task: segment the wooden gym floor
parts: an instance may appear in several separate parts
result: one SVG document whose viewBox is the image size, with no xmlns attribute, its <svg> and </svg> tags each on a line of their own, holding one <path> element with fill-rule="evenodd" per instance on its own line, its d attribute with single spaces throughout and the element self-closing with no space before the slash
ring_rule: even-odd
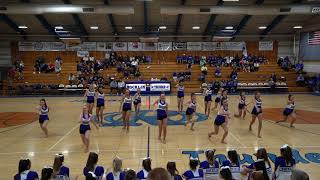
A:
<svg viewBox="0 0 320 180">
<path fill-rule="evenodd" d="M 199 151 L 211 148 L 217 149 L 216 154 L 225 154 L 228 149 L 236 149 L 240 155 L 240 160 L 246 156 L 246 160 L 255 159 L 252 155 L 258 147 L 264 147 L 272 154 L 279 155 L 279 148 L 284 144 L 288 144 L 295 149 L 295 157 L 299 162 L 296 167 L 307 171 L 313 180 L 320 179 L 320 123 L 320 97 L 306 94 L 295 94 L 298 120 L 295 129 L 288 128 L 288 123 L 275 124 L 274 120 L 281 119 L 282 108 L 285 106 L 287 95 L 262 95 L 264 116 L 262 139 L 256 138 L 257 128 L 257 122 L 254 126 L 253 132 L 248 132 L 248 127 L 251 117 L 249 113 L 244 121 L 234 117 L 229 124 L 230 130 L 226 145 L 219 143 L 222 135 L 221 129 L 218 136 L 208 139 L 206 134 L 213 129 L 213 120 L 217 111 L 213 111 L 208 119 L 203 115 L 204 111 L 203 96 L 198 96 L 198 122 L 196 123 L 194 132 L 183 126 L 184 116 L 176 113 L 177 108 L 175 96 L 166 96 L 169 104 L 171 122 L 168 128 L 167 144 L 162 144 L 157 140 L 158 128 L 154 126 L 156 122 L 153 112 L 149 110 L 149 104 L 154 102 L 157 96 L 143 96 L 142 113 L 137 118 L 132 112 L 132 124 L 137 126 L 131 128 L 129 133 L 124 132 L 119 125 L 119 117 L 118 113 L 120 101 L 120 96 L 106 96 L 105 125 L 98 130 L 92 127 L 90 151 L 99 152 L 99 164 L 110 170 L 113 157 L 118 156 L 123 159 L 123 168 L 132 168 L 138 171 L 141 167 L 141 160 L 148 154 L 148 125 L 150 129 L 150 153 L 153 167 L 166 166 L 167 161 L 172 160 L 177 162 L 178 169 L 182 174 L 188 167 L 188 151 Z M 0 143 L 0 179 L 10 180 L 17 171 L 19 158 L 30 158 L 32 162 L 32 169 L 40 173 L 43 166 L 52 164 L 55 153 L 61 152 L 65 154 L 65 165 L 70 167 L 72 175 L 80 175 L 79 179 L 83 179 L 82 172 L 88 154 L 84 153 L 78 130 L 79 126 L 79 116 L 83 104 L 82 97 L 46 97 L 47 102 L 50 107 L 49 138 L 45 138 L 39 126 L 35 109 L 38 104 L 40 98 L 0 98 Z M 237 110 L 238 96 L 230 96 L 229 108 L 233 114 Z M 200 160 L 204 160 L 204 155 L 200 153 Z M 186 95 L 185 102 L 190 98 Z M 248 106 L 249 112 L 253 106 Z M 251 100 L 253 96 L 246 96 Z"/>
</svg>

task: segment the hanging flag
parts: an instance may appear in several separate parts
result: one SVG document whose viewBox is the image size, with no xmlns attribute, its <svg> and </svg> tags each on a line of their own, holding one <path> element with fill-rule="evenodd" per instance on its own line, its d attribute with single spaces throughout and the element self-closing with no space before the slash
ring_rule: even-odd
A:
<svg viewBox="0 0 320 180">
<path fill-rule="evenodd" d="M 315 31 L 307 33 L 309 34 L 308 40 L 308 44 L 311 45 L 320 45 L 320 31 Z"/>
</svg>

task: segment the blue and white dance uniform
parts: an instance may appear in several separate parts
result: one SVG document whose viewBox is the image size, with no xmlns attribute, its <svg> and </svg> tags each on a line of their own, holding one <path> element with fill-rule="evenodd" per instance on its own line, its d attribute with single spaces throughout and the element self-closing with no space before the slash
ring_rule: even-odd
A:
<svg viewBox="0 0 320 180">
<path fill-rule="evenodd" d="M 14 176 L 14 180 L 38 180 L 39 178 L 38 174 L 36 173 L 38 172 L 27 170 L 19 174 L 17 174 Z"/>
<path fill-rule="evenodd" d="M 284 158 L 282 157 L 277 157 L 275 160 L 275 166 L 276 172 L 274 173 L 275 175 L 275 180 L 291 180 L 292 176 L 292 171 L 296 163 L 296 162 L 293 158 L 292 161 L 287 164 Z"/>
<path fill-rule="evenodd" d="M 141 102 L 141 94 L 136 93 L 134 96 L 134 100 L 133 104 L 136 105 L 140 104 Z"/>
<path fill-rule="evenodd" d="M 218 103 L 221 101 L 221 95 L 218 91 L 218 93 L 215 99 L 215 102 Z"/>
<path fill-rule="evenodd" d="M 146 180 L 148 176 L 149 172 L 144 169 L 140 170 L 137 174 L 137 179 L 144 180 Z"/>
<path fill-rule="evenodd" d="M 167 110 L 166 112 L 167 107 L 167 103 L 164 101 L 160 100 L 158 101 L 157 114 L 157 120 L 162 120 L 166 118 L 167 118 Z"/>
<path fill-rule="evenodd" d="M 180 84 L 177 88 L 177 97 L 180 98 L 184 97 L 184 91 L 185 87 L 184 86 L 180 86 Z"/>
<path fill-rule="evenodd" d="M 247 166 L 248 170 L 249 169 L 255 170 L 254 169 L 255 166 L 256 168 L 258 163 L 263 163 L 264 161 L 265 165 L 267 174 L 268 174 L 269 180 L 272 180 L 272 168 L 268 163 L 263 160 L 265 159 L 258 159 L 258 160 L 251 164 L 252 165 Z M 249 173 L 248 180 L 250 180 L 251 173 L 250 175 Z"/>
<path fill-rule="evenodd" d="M 204 100 L 206 102 L 212 101 L 212 90 L 208 89 L 205 91 L 205 95 Z"/>
<path fill-rule="evenodd" d="M 227 100 L 228 102 L 228 97 L 226 96 L 221 96 L 220 105 L 222 105 L 224 100 Z"/>
<path fill-rule="evenodd" d="M 81 119 L 82 122 L 81 122 L 79 130 L 80 134 L 85 134 L 87 130 L 88 131 L 91 130 L 90 123 L 92 116 L 91 114 L 85 115 L 82 113 L 81 117 L 82 121 Z"/>
<path fill-rule="evenodd" d="M 106 180 L 125 180 L 125 172 L 123 171 L 119 172 L 116 173 L 112 172 L 111 172 L 106 175 Z"/>
<path fill-rule="evenodd" d="M 124 97 L 123 101 L 122 110 L 123 111 L 127 112 L 125 111 L 131 111 L 132 101 L 131 97 L 130 96 L 128 97 Z"/>
<path fill-rule="evenodd" d="M 196 102 L 195 101 L 191 101 L 189 105 L 188 106 L 188 107 L 186 111 L 186 115 L 193 115 L 191 114 L 195 113 L 196 109 Z"/>
<path fill-rule="evenodd" d="M 171 176 L 171 180 L 183 180 L 183 179 L 180 175 L 176 174 L 177 175 Z"/>
<path fill-rule="evenodd" d="M 49 111 L 49 107 L 47 106 L 41 106 L 39 112 L 39 123 L 42 124 L 46 121 L 50 120 L 49 119 L 48 115 Z"/>
<path fill-rule="evenodd" d="M 183 176 L 188 180 L 204 180 L 204 173 L 202 169 L 196 169 L 195 171 L 191 170 L 189 170 L 183 173 Z"/>
<path fill-rule="evenodd" d="M 262 101 L 257 99 L 255 99 L 255 104 L 251 113 L 252 114 L 257 116 L 258 115 L 261 113 L 262 113 Z"/>
<path fill-rule="evenodd" d="M 68 180 L 69 178 L 69 172 L 70 172 L 69 168 L 65 166 L 61 166 L 59 171 L 58 174 L 56 174 L 53 178 L 54 180 L 58 179 L 56 180 Z"/>
<path fill-rule="evenodd" d="M 225 166 L 229 166 L 230 168 L 230 172 L 231 170 L 233 180 L 241 180 L 240 176 L 241 170 L 240 163 L 236 164 L 231 162 L 232 161 L 227 160 L 225 161 L 223 161 L 222 165 Z"/>
<path fill-rule="evenodd" d="M 209 164 L 209 162 L 208 161 L 204 161 L 200 163 L 200 168 L 203 169 L 204 173 L 204 178 L 207 180 L 219 180 L 219 162 L 215 160 L 213 164 L 214 165 Z"/>
<path fill-rule="evenodd" d="M 288 116 L 294 112 L 295 104 L 296 103 L 292 102 L 288 105 L 287 105 L 283 112 L 284 117 L 285 116 Z"/>
<path fill-rule="evenodd" d="M 101 107 L 105 106 L 105 95 L 103 92 L 102 94 L 99 92 L 98 91 L 97 98 L 97 107 Z"/>
<path fill-rule="evenodd" d="M 95 93 L 96 92 L 88 90 L 86 94 L 87 98 L 87 103 L 94 103 Z"/>
<path fill-rule="evenodd" d="M 93 171 L 90 171 L 96 176 L 97 180 L 102 180 L 103 178 L 104 172 L 104 168 L 101 166 L 96 166 Z M 86 167 L 85 166 L 83 170 L 83 174 L 85 177 L 89 176 L 90 172 L 89 174 L 90 170 Z"/>
<path fill-rule="evenodd" d="M 239 109 L 244 109 L 246 105 L 246 100 L 245 96 L 241 97 L 240 96 L 240 100 L 238 106 Z"/>
<path fill-rule="evenodd" d="M 225 115 L 221 115 L 220 112 L 221 111 L 219 111 L 215 119 L 214 124 L 218 126 L 219 126 L 226 122 L 226 116 Z M 227 108 L 223 107 L 223 112 L 226 113 L 228 112 L 228 106 Z"/>
</svg>

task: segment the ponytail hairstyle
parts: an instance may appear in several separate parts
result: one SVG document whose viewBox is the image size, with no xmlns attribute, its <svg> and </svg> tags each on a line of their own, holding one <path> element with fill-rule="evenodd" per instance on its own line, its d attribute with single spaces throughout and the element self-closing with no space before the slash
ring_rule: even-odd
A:
<svg viewBox="0 0 320 180">
<path fill-rule="evenodd" d="M 53 170 L 54 175 L 58 174 L 62 165 L 63 165 L 64 159 L 64 155 L 60 153 L 58 155 L 57 153 L 54 159 Z"/>
<path fill-rule="evenodd" d="M 209 150 L 205 151 L 205 153 L 207 160 L 210 165 L 213 165 L 215 160 L 215 156 L 213 155 L 215 155 L 215 151 L 216 151 L 214 148 L 213 150 Z"/>
<path fill-rule="evenodd" d="M 263 159 L 265 163 L 266 162 L 267 162 L 270 168 L 271 166 L 271 164 L 269 160 L 267 152 L 265 148 L 260 148 L 257 150 L 256 157 L 257 155 L 257 159 Z"/>
<path fill-rule="evenodd" d="M 18 174 L 20 174 L 24 171 L 29 170 L 31 167 L 31 161 L 28 159 L 21 159 L 19 162 L 18 170 Z"/>
<path fill-rule="evenodd" d="M 292 153 L 292 149 L 286 144 L 287 145 L 282 146 L 280 150 L 281 154 L 282 157 L 284 158 L 287 165 L 292 163 L 293 157 Z"/>
<path fill-rule="evenodd" d="M 148 172 L 150 172 L 152 170 L 151 165 L 151 158 L 147 157 L 148 158 L 143 159 L 142 164 L 143 168 Z"/>
<path fill-rule="evenodd" d="M 167 164 L 167 171 L 171 174 L 169 175 L 174 176 L 178 174 L 179 174 L 179 173 L 176 167 L 176 163 L 171 161 L 170 163 L 170 160 Z"/>
<path fill-rule="evenodd" d="M 230 170 L 230 167 L 228 166 L 224 166 L 222 167 L 221 168 L 220 173 L 219 173 L 221 178 L 225 180 L 232 180 L 232 174 Z"/>
<path fill-rule="evenodd" d="M 45 99 L 44 98 L 39 101 L 42 102 L 43 102 L 45 107 L 47 108 L 47 104 Z"/>
<path fill-rule="evenodd" d="M 288 95 L 288 100 L 291 101 L 291 98 L 294 96 L 291 94 Z"/>
<path fill-rule="evenodd" d="M 51 180 L 53 175 L 53 171 L 52 167 L 47 166 L 43 168 L 41 174 L 41 180 Z"/>
<path fill-rule="evenodd" d="M 122 161 L 119 157 L 115 157 L 113 160 L 113 171 L 116 172 L 121 172 L 122 170 Z"/>
<path fill-rule="evenodd" d="M 231 163 L 238 164 L 239 164 L 239 156 L 236 150 L 229 150 L 228 153 L 228 157 L 231 162 Z"/>
<path fill-rule="evenodd" d="M 94 152 L 90 152 L 87 160 L 86 167 L 88 170 L 89 171 L 94 171 L 94 169 L 98 161 L 98 154 Z"/>
<path fill-rule="evenodd" d="M 198 165 L 199 165 L 199 159 L 198 158 L 190 157 L 189 165 L 191 170 L 196 170 Z"/>
</svg>

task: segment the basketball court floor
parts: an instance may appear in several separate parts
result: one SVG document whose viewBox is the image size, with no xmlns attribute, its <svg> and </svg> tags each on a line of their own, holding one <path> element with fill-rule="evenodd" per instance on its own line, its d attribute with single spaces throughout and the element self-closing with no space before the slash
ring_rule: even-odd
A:
<svg viewBox="0 0 320 180">
<path fill-rule="evenodd" d="M 204 160 L 203 150 L 215 148 L 217 157 L 221 160 L 229 149 L 236 149 L 240 155 L 242 162 L 251 162 L 256 159 L 253 154 L 258 147 L 266 147 L 272 160 L 275 155 L 279 155 L 279 149 L 283 144 L 288 144 L 295 149 L 294 157 L 298 163 L 297 168 L 303 169 L 310 175 L 312 180 L 320 179 L 320 97 L 307 94 L 295 94 L 298 123 L 292 128 L 288 128 L 288 123 L 277 124 L 273 122 L 282 118 L 282 111 L 286 103 L 287 95 L 262 95 L 264 117 L 262 133 L 262 139 L 257 139 L 257 122 L 254 126 L 252 133 L 247 130 L 251 117 L 249 113 L 244 121 L 233 117 L 229 124 L 230 129 L 226 144 L 220 144 L 222 133 L 221 129 L 218 136 L 208 139 L 207 136 L 208 132 L 213 130 L 213 120 L 217 112 L 213 110 L 209 119 L 204 114 L 203 96 L 198 95 L 197 120 L 194 132 L 182 125 L 185 120 L 185 115 L 177 113 L 176 96 L 167 96 L 170 112 L 167 140 L 167 144 L 163 144 L 157 140 L 158 131 L 154 111 L 149 110 L 149 105 L 156 100 L 157 96 L 143 96 L 142 111 L 138 117 L 132 112 L 130 122 L 132 126 L 129 133 L 122 130 L 119 112 L 120 96 L 106 96 L 106 104 L 104 126 L 97 130 L 92 126 L 90 151 L 99 152 L 99 164 L 104 166 L 106 170 L 111 170 L 112 160 L 116 155 L 122 158 L 124 168 L 141 169 L 141 162 L 149 153 L 152 160 L 152 167 L 165 166 L 168 161 L 175 161 L 181 174 L 188 168 L 188 160 L 190 152 L 194 157 L 198 154 L 200 160 Z M 82 170 L 85 165 L 88 154 L 83 152 L 84 148 L 79 135 L 79 118 L 84 102 L 82 97 L 50 97 L 46 98 L 50 110 L 49 117 L 49 138 L 45 138 L 39 126 L 37 113 L 35 109 L 39 102 L 40 98 L 30 97 L 18 98 L 0 98 L 0 143 L 0 180 L 12 179 L 18 168 L 18 162 L 20 158 L 30 158 L 32 162 L 32 169 L 40 173 L 43 166 L 53 164 L 54 154 L 61 152 L 65 154 L 65 165 L 70 167 L 72 175 L 78 175 L 82 179 Z M 232 114 L 237 112 L 238 96 L 230 96 L 229 105 Z M 150 143 L 148 147 L 148 127 L 150 127 Z M 249 105 L 248 110 L 251 111 L 252 106 Z M 186 95 L 185 102 L 190 98 Z M 252 95 L 246 98 L 251 99 Z"/>
</svg>

